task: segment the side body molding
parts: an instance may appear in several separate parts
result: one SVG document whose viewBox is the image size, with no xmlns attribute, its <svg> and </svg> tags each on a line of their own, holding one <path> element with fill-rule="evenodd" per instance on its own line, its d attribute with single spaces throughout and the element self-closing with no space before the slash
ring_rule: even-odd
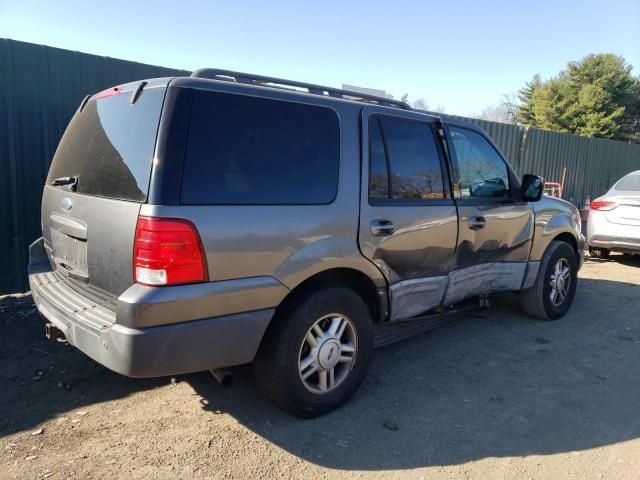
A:
<svg viewBox="0 0 640 480">
<path fill-rule="evenodd" d="M 526 278 L 530 277 L 534 279 L 540 262 L 496 262 L 481 264 L 454 270 L 447 276 L 439 276 L 401 281 L 390 286 L 391 308 L 391 321 L 408 319 L 426 312 L 440 305 L 451 305 L 476 295 L 507 291 L 516 291 L 522 288 L 526 273 L 531 272 Z"/>
<path fill-rule="evenodd" d="M 390 294 L 392 306 L 390 320 L 397 320 L 406 319 L 420 314 L 436 307 L 441 304 L 447 286 L 448 280 L 448 276 L 436 276 L 427 278 L 413 279 L 397 282 L 390 287 Z"/>
<path fill-rule="evenodd" d="M 447 305 L 454 304 L 474 295 L 485 294 L 504 291 L 520 290 L 527 266 L 527 262 L 496 262 L 476 265 L 452 271 L 450 275 L 443 304 Z"/>
</svg>

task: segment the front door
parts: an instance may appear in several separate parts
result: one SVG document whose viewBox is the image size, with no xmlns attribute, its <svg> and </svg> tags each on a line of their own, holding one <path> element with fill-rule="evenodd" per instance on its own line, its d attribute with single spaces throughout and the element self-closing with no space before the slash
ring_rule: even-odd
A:
<svg viewBox="0 0 640 480">
<path fill-rule="evenodd" d="M 363 110 L 363 147 L 361 202 L 361 216 L 359 230 L 359 241 L 362 252 L 377 265 L 385 275 L 390 285 L 391 320 L 404 319 L 420 314 L 441 304 L 448 282 L 448 275 L 454 266 L 456 242 L 458 225 L 455 205 L 450 193 L 449 182 L 440 145 L 437 138 L 434 124 L 425 120 L 423 116 L 410 112 L 387 113 L 388 109 L 366 106 Z"/>
<path fill-rule="evenodd" d="M 517 191 L 519 187 L 517 179 L 505 161 L 492 144 L 482 133 L 471 128 L 449 125 L 447 135 L 452 157 L 454 177 L 453 188 L 459 216 L 459 232 L 455 260 L 455 268 L 452 272 L 445 300 L 445 304 L 452 304 L 469 297 L 479 294 L 520 289 L 523 280 L 530 251 L 533 229 L 533 211 L 527 203 L 519 201 Z"/>
</svg>

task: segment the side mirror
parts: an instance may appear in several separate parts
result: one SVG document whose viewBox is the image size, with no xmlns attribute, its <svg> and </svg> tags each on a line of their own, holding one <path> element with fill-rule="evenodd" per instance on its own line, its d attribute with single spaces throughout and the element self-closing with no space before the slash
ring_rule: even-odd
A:
<svg viewBox="0 0 640 480">
<path fill-rule="evenodd" d="M 544 192 L 544 184 L 545 182 L 543 178 L 539 176 L 528 174 L 524 174 L 522 181 L 521 189 L 523 201 L 530 202 L 536 202 L 540 200 Z"/>
</svg>

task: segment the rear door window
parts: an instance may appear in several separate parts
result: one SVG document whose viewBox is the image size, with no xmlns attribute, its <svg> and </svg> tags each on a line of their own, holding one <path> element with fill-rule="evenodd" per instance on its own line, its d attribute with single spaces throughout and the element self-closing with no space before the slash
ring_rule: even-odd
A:
<svg viewBox="0 0 640 480">
<path fill-rule="evenodd" d="M 369 118 L 370 154 L 369 200 L 374 202 L 378 200 L 424 200 L 445 198 L 441 161 L 433 130 L 427 123 L 378 115 Z"/>
<path fill-rule="evenodd" d="M 166 88 L 151 88 L 143 90 L 136 102 L 131 105 L 129 92 L 89 100 L 85 107 L 73 117 L 62 138 L 55 154 L 47 179 L 47 184 L 51 185 L 55 179 L 63 177 L 78 177 L 76 191 L 80 193 L 123 200 L 142 202 L 146 200 L 158 126 Z"/>
<path fill-rule="evenodd" d="M 375 116 L 370 119 L 369 124 L 369 155 L 370 159 L 369 176 L 369 198 L 373 200 L 376 199 L 388 199 L 390 190 L 389 183 L 389 176 L 387 160 L 380 125 L 379 117 Z"/>
<path fill-rule="evenodd" d="M 181 198 L 182 204 L 234 205 L 325 204 L 333 201 L 337 190 L 340 155 L 340 136 L 338 115 L 331 109 L 312 105 L 240 95 L 201 91 L 195 91 L 194 95 L 183 176 Z"/>
</svg>

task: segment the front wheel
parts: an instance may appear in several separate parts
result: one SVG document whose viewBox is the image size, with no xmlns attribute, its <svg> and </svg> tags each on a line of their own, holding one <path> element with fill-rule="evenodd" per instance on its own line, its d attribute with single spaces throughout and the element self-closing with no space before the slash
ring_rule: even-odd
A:
<svg viewBox="0 0 640 480">
<path fill-rule="evenodd" d="M 578 261 L 575 251 L 569 244 L 559 241 L 552 241 L 544 255 L 534 285 L 530 288 L 522 291 L 520 295 L 521 305 L 525 313 L 533 317 L 548 320 L 555 320 L 561 318 L 571 306 L 575 293 L 577 282 Z"/>
<path fill-rule="evenodd" d="M 266 335 L 254 363 L 254 371 L 258 385 L 268 398 L 284 410 L 298 417 L 311 418 L 325 414 L 344 404 L 355 392 L 364 378 L 373 349 L 373 335 L 371 314 L 364 301 L 353 291 L 343 287 L 327 287 L 311 293 L 287 306 L 278 313 Z"/>
</svg>

